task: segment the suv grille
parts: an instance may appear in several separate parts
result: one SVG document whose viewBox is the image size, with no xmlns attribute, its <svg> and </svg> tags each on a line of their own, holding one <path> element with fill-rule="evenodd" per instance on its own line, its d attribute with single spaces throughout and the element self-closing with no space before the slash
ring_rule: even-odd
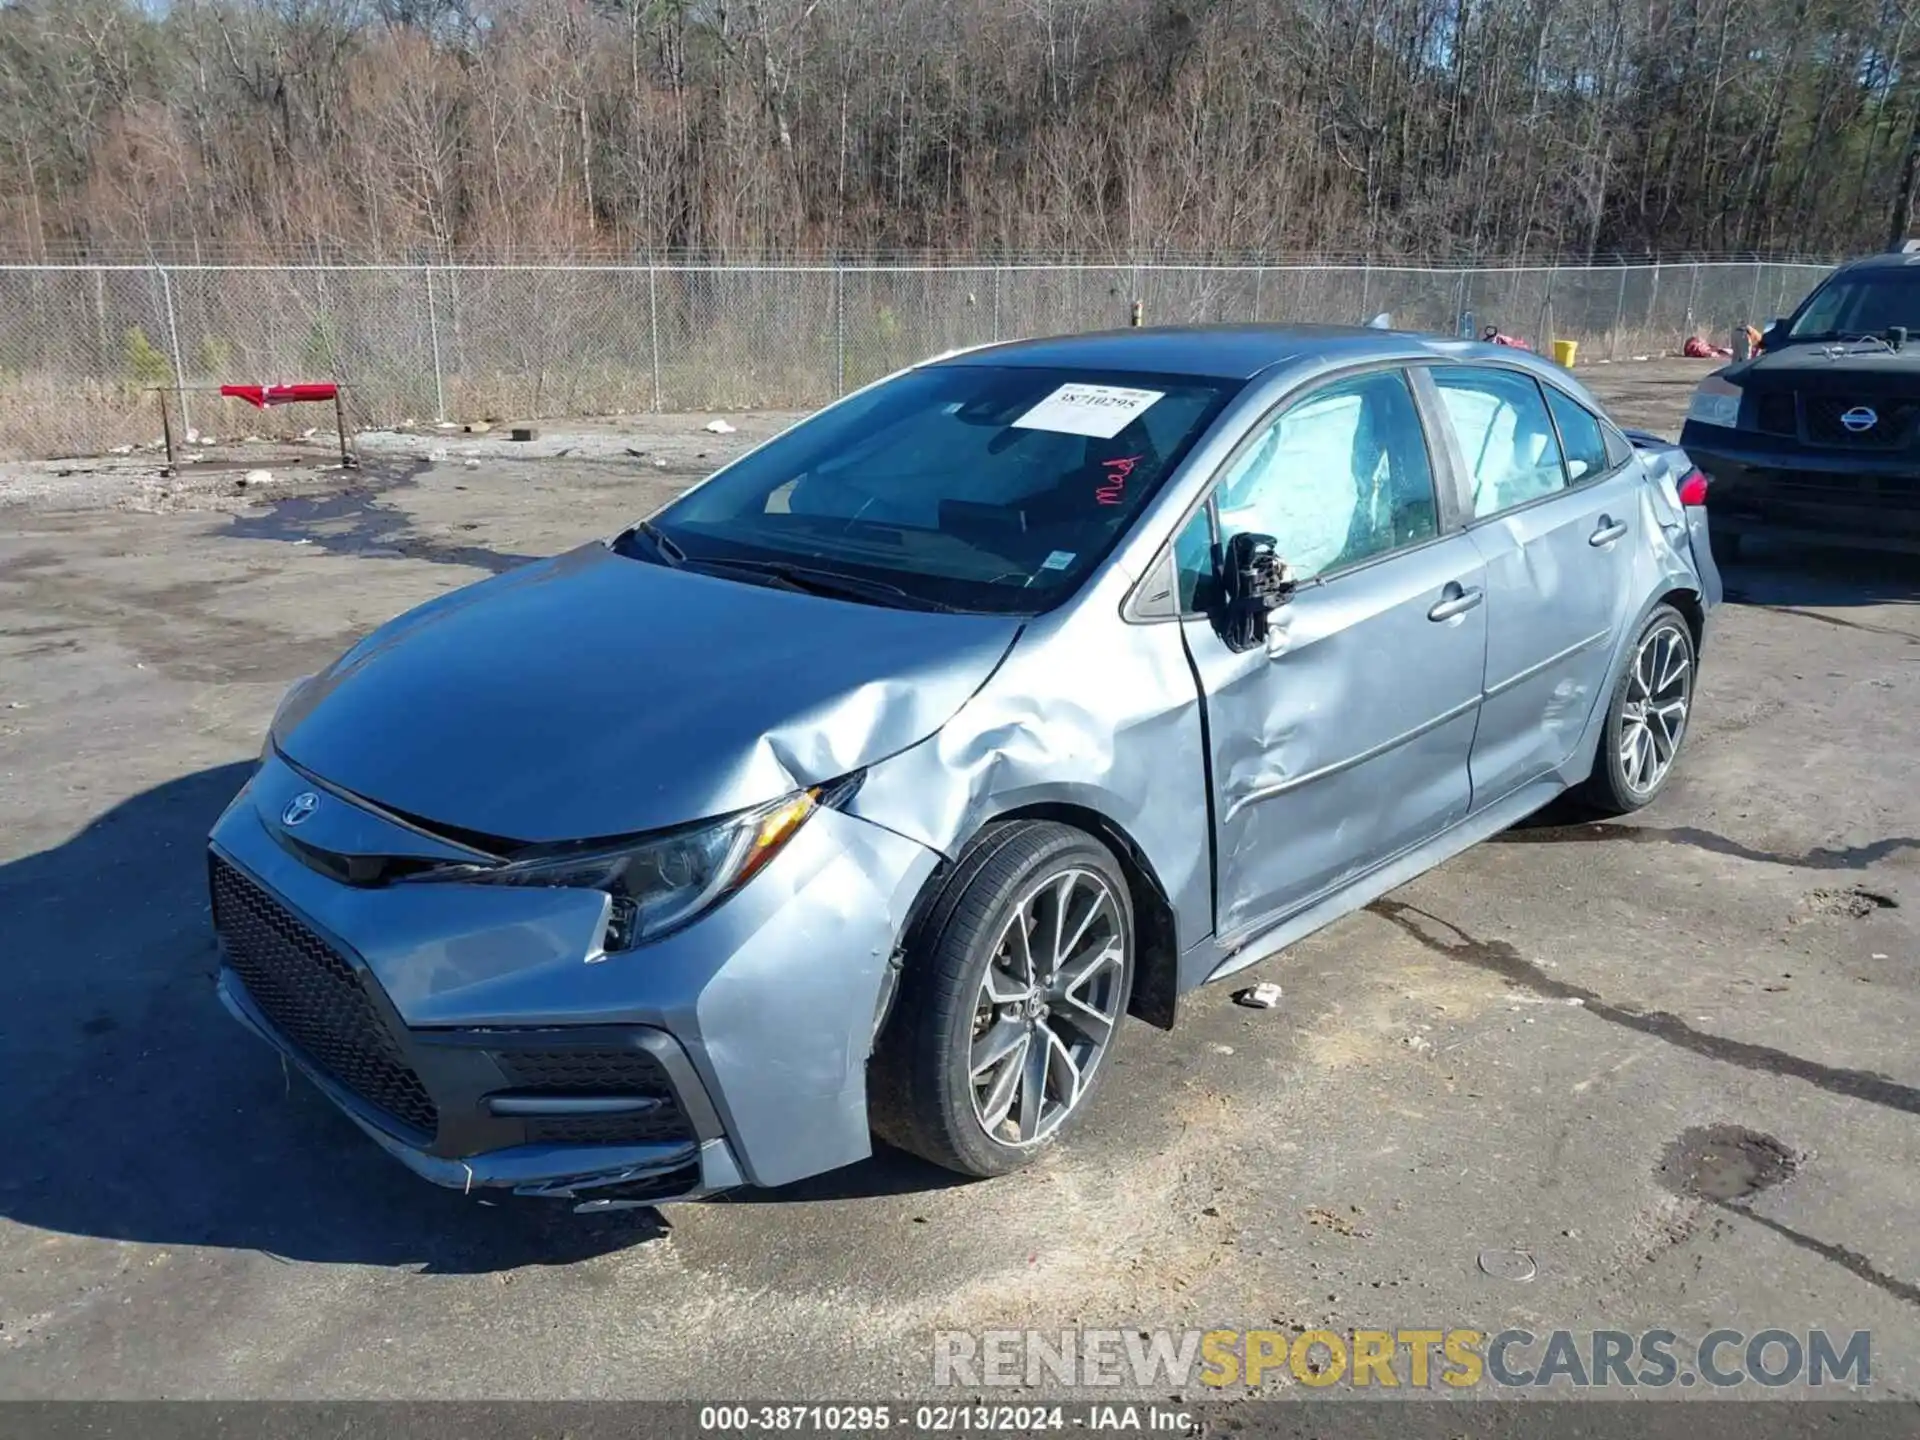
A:
<svg viewBox="0 0 1920 1440">
<path fill-rule="evenodd" d="M 1906 444 L 1911 434 L 1916 415 L 1920 415 L 1920 403 L 1889 398 L 1861 400 L 1820 395 L 1803 395 L 1802 400 L 1808 441 L 1815 444 L 1859 449 L 1886 450 L 1899 448 Z M 1874 411 L 1878 419 L 1871 428 L 1859 431 L 1851 430 L 1842 422 L 1842 416 L 1862 408 Z"/>
<path fill-rule="evenodd" d="M 393 1036 L 380 1019 L 357 972 L 336 951 L 268 893 L 215 854 L 210 859 L 214 923 L 225 945 L 227 960 L 262 1013 L 316 1065 L 349 1090 L 427 1138 L 437 1129 L 437 1111 L 421 1080 L 404 1059 Z"/>
<path fill-rule="evenodd" d="M 1756 398 L 1756 424 L 1759 431 L 1790 437 L 1798 437 L 1798 423 L 1795 397 L 1792 391 L 1761 393 Z"/>
<path fill-rule="evenodd" d="M 647 1111 L 624 1114 L 533 1117 L 527 1121 L 527 1140 L 548 1143 L 669 1143 L 694 1141 L 695 1134 L 663 1066 L 647 1050 L 579 1047 L 544 1050 L 508 1050 L 494 1052 L 494 1059 L 518 1091 L 550 1094 L 644 1096 L 664 1102 Z"/>
</svg>

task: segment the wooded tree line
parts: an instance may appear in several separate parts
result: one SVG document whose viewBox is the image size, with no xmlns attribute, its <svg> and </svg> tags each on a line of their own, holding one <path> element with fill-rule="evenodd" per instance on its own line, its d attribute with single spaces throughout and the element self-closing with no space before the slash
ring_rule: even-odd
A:
<svg viewBox="0 0 1920 1440">
<path fill-rule="evenodd" d="M 1920 0 L 172 0 L 0 0 L 0 246 L 13 258 L 201 254 L 214 258 L 699 254 L 716 258 L 893 252 L 1110 256 L 1224 252 L 1455 259 L 1701 252 L 1832 254 L 1881 246 L 1920 125 Z"/>
</svg>

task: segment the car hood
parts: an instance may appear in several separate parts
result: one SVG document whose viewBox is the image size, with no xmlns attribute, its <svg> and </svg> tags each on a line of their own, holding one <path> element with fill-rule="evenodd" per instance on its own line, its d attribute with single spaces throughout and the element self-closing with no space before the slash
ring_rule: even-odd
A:
<svg viewBox="0 0 1920 1440">
<path fill-rule="evenodd" d="M 322 780 L 418 821 L 504 840 L 535 842 L 606 837 L 666 827 L 740 809 L 857 770 L 932 735 L 991 674 L 1020 630 L 1019 618 L 892 609 L 707 576 L 620 556 L 599 543 L 515 570 L 430 602 L 375 631 L 288 699 L 274 725 L 275 745 L 288 760 Z"/>
<path fill-rule="evenodd" d="M 1816 343 L 1795 343 L 1728 367 L 1722 372 L 1725 378 L 1751 390 L 1799 389 L 1811 392 L 1884 393 L 1913 393 L 1920 384 L 1920 344 L 1910 343 L 1899 352 L 1868 344 L 1829 346 Z"/>
</svg>

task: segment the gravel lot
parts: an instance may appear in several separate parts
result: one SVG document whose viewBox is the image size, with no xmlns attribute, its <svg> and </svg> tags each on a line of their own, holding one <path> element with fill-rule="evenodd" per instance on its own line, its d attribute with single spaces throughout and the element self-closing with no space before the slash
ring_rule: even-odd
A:
<svg viewBox="0 0 1920 1440">
<path fill-rule="evenodd" d="M 1278 1010 L 1243 1010 L 1219 987 L 1191 998 L 1176 1035 L 1130 1025 L 1106 1097 L 1076 1145 L 1031 1172 L 966 1186 L 895 1154 L 780 1192 L 608 1218 L 476 1205 L 413 1180 L 224 1016 L 214 999 L 201 841 L 245 773 L 277 695 L 379 621 L 438 592 L 617 528 L 781 420 L 747 415 L 724 437 L 692 415 L 571 428 L 524 447 L 465 435 L 368 438 L 364 473 L 239 489 L 231 469 L 162 482 L 141 457 L 0 472 L 0 1138 L 0 1396 L 790 1397 L 926 1391 L 933 1329 L 989 1326 L 1670 1327 L 1686 1347 L 1716 1327 L 1872 1330 L 1874 1394 L 1920 1396 L 1920 1056 L 1911 1040 L 1920 1017 L 1920 759 L 1910 737 L 1920 691 L 1920 566 L 1773 551 L 1731 571 L 1681 775 L 1658 805 L 1622 826 L 1530 825 L 1469 853 L 1260 968 L 1286 988 Z M 1628 422 L 1672 431 L 1702 364 L 1660 361 L 1585 372 Z M 1714 1126 L 1754 1132 L 1758 1192 L 1692 1162 Z M 1533 1280 L 1493 1279 L 1476 1261 L 1486 1249 L 1529 1252 Z"/>
</svg>

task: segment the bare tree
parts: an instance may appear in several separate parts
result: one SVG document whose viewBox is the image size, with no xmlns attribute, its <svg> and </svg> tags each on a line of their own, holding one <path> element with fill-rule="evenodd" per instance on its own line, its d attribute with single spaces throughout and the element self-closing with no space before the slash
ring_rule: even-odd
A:
<svg viewBox="0 0 1920 1440">
<path fill-rule="evenodd" d="M 1663 252 L 1829 252 L 1867 248 L 1906 230 L 1920 169 L 1920 0 L 1011 0 L 175 0 L 0 0 L 0 246 L 27 257 L 115 252 L 341 256 L 692 253 L 719 256 L 902 250 L 1151 253 L 1222 251 L 1459 258 Z"/>
</svg>

